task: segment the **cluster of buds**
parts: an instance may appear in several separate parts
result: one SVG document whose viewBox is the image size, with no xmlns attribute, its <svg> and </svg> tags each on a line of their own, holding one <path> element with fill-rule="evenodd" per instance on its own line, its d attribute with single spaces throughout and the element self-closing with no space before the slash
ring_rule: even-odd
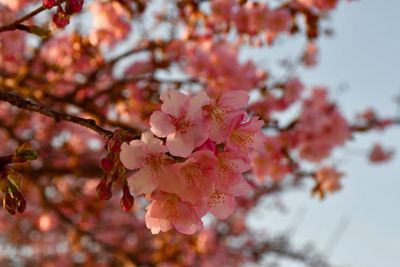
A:
<svg viewBox="0 0 400 267">
<path fill-rule="evenodd" d="M 123 180 L 123 194 L 120 201 L 121 206 L 124 211 L 128 212 L 132 207 L 134 203 L 134 198 L 131 194 L 126 180 L 125 173 L 125 169 L 120 161 L 119 156 L 121 149 L 121 144 L 124 142 L 128 142 L 135 138 L 134 136 L 126 132 L 127 131 L 117 130 L 114 134 L 109 140 L 106 146 L 106 149 L 108 152 L 107 156 L 101 160 L 101 166 L 105 173 L 102 179 L 97 187 L 97 192 L 99 199 L 104 200 L 109 200 L 112 196 L 112 186 L 116 181 Z"/>
<path fill-rule="evenodd" d="M 52 0 L 43 0 L 43 5 L 44 7 L 49 9 L 54 7 L 57 6 L 57 11 L 53 16 L 53 21 L 55 25 L 59 28 L 63 28 L 69 24 L 71 14 L 72 15 L 81 12 L 82 8 L 83 8 L 84 0 L 68 0 L 64 1 Z"/>
<path fill-rule="evenodd" d="M 31 144 L 24 144 L 16 150 L 15 154 L 6 156 L 0 157 L 0 190 L 2 194 L 3 208 L 5 210 L 10 214 L 13 215 L 18 212 L 23 213 L 26 207 L 26 201 L 22 195 L 20 191 L 21 185 L 21 174 L 10 167 L 11 164 L 22 164 L 28 161 L 34 160 L 38 157 L 30 145 Z"/>
</svg>

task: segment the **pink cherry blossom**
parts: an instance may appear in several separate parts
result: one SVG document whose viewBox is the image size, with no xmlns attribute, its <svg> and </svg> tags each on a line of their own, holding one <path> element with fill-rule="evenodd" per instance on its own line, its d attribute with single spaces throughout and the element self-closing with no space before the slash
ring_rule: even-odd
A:
<svg viewBox="0 0 400 267">
<path fill-rule="evenodd" d="M 194 152 L 184 163 L 176 163 L 171 166 L 171 172 L 175 173 L 175 176 L 169 175 L 168 177 L 173 179 L 164 179 L 162 184 L 160 186 L 163 191 L 174 193 L 180 196 L 182 200 L 184 200 L 194 204 L 202 202 L 204 198 L 210 194 L 213 190 L 217 176 L 216 172 L 217 158 L 210 150 L 201 150 Z"/>
<path fill-rule="evenodd" d="M 208 105 L 203 108 L 207 113 L 206 114 L 207 119 L 210 121 L 210 139 L 216 143 L 220 143 L 224 142 L 227 138 L 229 133 L 229 127 L 234 116 L 236 116 L 244 112 L 243 109 L 248 102 L 249 98 L 247 91 L 237 90 L 235 91 L 229 91 L 224 93 L 219 97 Z"/>
<path fill-rule="evenodd" d="M 128 183 L 131 190 L 135 195 L 150 193 L 157 188 L 159 179 L 167 173 L 166 166 L 173 160 L 164 153 L 168 151 L 162 143 L 162 141 L 156 138 L 149 132 L 144 132 L 142 136 L 141 140 L 133 140 L 128 144 L 124 142 L 121 146 L 120 160 L 127 169 L 134 170 L 140 169 L 128 178 Z"/>
<path fill-rule="evenodd" d="M 160 232 L 164 232 L 168 231 L 174 227 L 180 232 L 186 234 L 192 234 L 201 229 L 203 225 L 193 206 L 188 202 L 182 201 L 177 195 L 163 192 L 161 191 L 156 191 L 151 196 L 153 200 L 146 208 L 147 210 L 145 218 L 147 228 L 149 228 L 153 234 L 157 234 Z"/>
<path fill-rule="evenodd" d="M 250 165 L 246 154 L 237 152 L 221 152 L 216 154 L 218 159 L 217 168 L 217 178 L 214 191 L 208 196 L 208 205 L 210 212 L 218 218 L 223 219 L 227 218 L 233 211 L 235 207 L 235 196 L 242 196 L 248 194 L 251 190 L 250 186 L 241 174 L 250 169 Z"/>
<path fill-rule="evenodd" d="M 230 127 L 229 136 L 226 143 L 228 150 L 232 150 L 236 151 L 237 150 L 241 151 L 246 152 L 253 148 L 260 147 L 264 140 L 264 136 L 261 130 L 262 126 L 263 126 L 264 122 L 257 117 L 251 117 L 247 122 L 243 122 L 244 115 L 237 115 L 232 121 Z"/>
<path fill-rule="evenodd" d="M 160 95 L 160 98 L 163 103 L 161 106 L 161 111 L 155 111 L 150 118 L 151 131 L 159 137 L 166 137 L 166 146 L 171 154 L 175 156 L 188 157 L 194 149 L 206 141 L 208 137 L 208 129 L 206 121 L 202 115 L 202 107 L 209 104 L 209 99 L 206 93 L 200 93 L 191 97 L 177 91 L 169 91 Z"/>
</svg>

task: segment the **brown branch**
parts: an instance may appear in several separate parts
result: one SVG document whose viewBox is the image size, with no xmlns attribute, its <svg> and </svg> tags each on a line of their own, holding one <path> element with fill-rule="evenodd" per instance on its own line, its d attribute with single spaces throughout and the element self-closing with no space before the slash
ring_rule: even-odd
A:
<svg viewBox="0 0 400 267">
<path fill-rule="evenodd" d="M 28 20 L 38 14 L 48 9 L 42 5 L 43 6 L 38 7 L 29 13 L 22 17 L 18 19 L 11 23 L 0 26 L 0 34 L 1 32 L 17 30 L 18 28 L 23 22 Z M 66 1 L 67 0 L 59 0 L 55 6 L 59 5 Z"/>
<path fill-rule="evenodd" d="M 67 121 L 83 126 L 92 130 L 96 132 L 106 138 L 110 138 L 114 133 L 103 128 L 96 124 L 96 121 L 92 119 L 86 119 L 79 117 L 55 111 L 49 108 L 33 102 L 22 97 L 23 96 L 2 91 L 0 91 L 0 101 L 4 101 L 9 103 L 14 106 L 27 110 L 39 113 L 46 116 L 53 118 L 56 122 L 63 121 Z"/>
</svg>

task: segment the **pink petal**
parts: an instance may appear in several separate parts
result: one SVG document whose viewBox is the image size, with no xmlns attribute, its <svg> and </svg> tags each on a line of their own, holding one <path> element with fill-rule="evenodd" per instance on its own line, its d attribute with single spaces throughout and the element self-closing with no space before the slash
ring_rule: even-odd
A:
<svg viewBox="0 0 400 267">
<path fill-rule="evenodd" d="M 161 106 L 161 110 L 164 112 L 169 114 L 175 117 L 179 117 L 182 112 L 186 110 L 184 110 L 186 104 L 189 99 L 186 95 L 175 90 L 171 90 L 161 94 L 160 99 L 163 103 Z"/>
<path fill-rule="evenodd" d="M 219 106 L 226 108 L 230 110 L 237 110 L 242 108 L 246 106 L 249 100 L 249 96 L 247 91 L 241 90 L 232 90 L 222 94 L 218 102 Z"/>
<path fill-rule="evenodd" d="M 222 192 L 218 191 L 219 192 L 215 192 L 210 196 L 209 200 L 209 204 L 210 212 L 215 216 L 220 219 L 225 219 L 230 216 L 233 212 L 235 207 L 235 200 L 233 196 L 231 195 L 226 194 Z"/>
<path fill-rule="evenodd" d="M 197 125 L 196 126 L 189 129 L 188 130 L 186 135 L 189 137 L 191 136 L 194 141 L 195 148 L 201 145 L 208 139 L 209 135 L 209 124 L 207 123 L 202 123 Z"/>
<path fill-rule="evenodd" d="M 177 207 L 179 211 L 179 216 L 175 219 L 173 223 L 175 228 L 180 232 L 186 234 L 193 234 L 197 231 L 201 229 L 203 225 L 201 221 L 197 216 L 190 204 L 181 202 L 177 204 Z"/>
<path fill-rule="evenodd" d="M 174 165 L 170 165 L 166 167 L 160 172 L 164 174 L 158 178 L 158 183 L 159 189 L 165 192 L 172 193 L 179 195 L 182 193 L 185 187 L 185 182 L 184 177 L 180 176 L 178 172 L 179 171 L 175 163 Z"/>
<path fill-rule="evenodd" d="M 141 139 L 145 144 L 145 149 L 148 155 L 150 153 L 154 154 L 163 153 L 164 153 L 168 151 L 161 140 L 154 137 L 152 133 L 150 131 L 146 131 L 148 132 L 143 133 Z"/>
<path fill-rule="evenodd" d="M 190 98 L 188 106 L 187 116 L 190 120 L 195 121 L 201 119 L 202 117 L 203 112 L 202 107 L 208 104 L 209 104 L 210 100 L 206 93 L 202 92 L 197 94 Z"/>
<path fill-rule="evenodd" d="M 251 187 L 245 179 L 240 175 L 240 179 L 235 183 L 230 185 L 229 189 L 228 189 L 231 194 L 235 196 L 239 196 L 246 195 L 252 191 L 252 189 Z"/>
<path fill-rule="evenodd" d="M 150 129 L 156 136 L 161 137 L 166 137 L 171 133 L 175 131 L 175 126 L 173 125 L 169 116 L 163 112 L 159 111 L 154 111 L 150 118 L 150 124 L 151 128 Z"/>
<path fill-rule="evenodd" d="M 151 171 L 150 167 L 146 166 L 144 166 L 144 167 L 140 169 L 135 173 L 127 179 L 130 189 L 134 196 L 135 196 L 152 192 L 157 186 L 157 182 L 154 176 Z"/>
<path fill-rule="evenodd" d="M 146 156 L 146 155 L 143 151 L 143 143 L 138 140 L 134 140 L 129 143 L 129 146 L 126 142 L 121 145 L 120 159 L 124 166 L 128 169 L 134 170 L 139 168 L 143 166 L 144 160 Z"/>
<path fill-rule="evenodd" d="M 146 227 L 151 230 L 152 234 L 157 234 L 161 231 L 162 232 L 166 232 L 172 229 L 172 224 L 168 219 L 162 218 L 158 218 L 152 217 L 153 209 L 158 208 L 158 205 L 154 205 L 154 201 L 146 207 L 147 211 L 147 212 L 145 216 Z"/>
<path fill-rule="evenodd" d="M 169 151 L 173 156 L 186 157 L 190 156 L 190 155 L 195 147 L 194 139 L 190 137 L 190 136 L 174 132 L 167 137 L 166 146 L 167 147 Z"/>
<path fill-rule="evenodd" d="M 223 164 L 225 162 L 230 166 L 230 170 L 235 173 L 242 173 L 248 171 L 251 167 L 250 162 L 247 156 L 247 154 L 235 151 L 235 152 L 219 152 L 217 156 Z"/>
</svg>

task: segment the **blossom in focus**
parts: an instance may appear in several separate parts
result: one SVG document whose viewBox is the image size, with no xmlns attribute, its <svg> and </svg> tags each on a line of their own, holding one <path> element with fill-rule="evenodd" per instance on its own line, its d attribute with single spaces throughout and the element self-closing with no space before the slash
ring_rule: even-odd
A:
<svg viewBox="0 0 400 267">
<path fill-rule="evenodd" d="M 135 195 L 150 193 L 157 188 L 159 179 L 169 173 L 166 169 L 167 165 L 171 163 L 171 159 L 166 155 L 167 149 L 162 143 L 162 141 L 156 138 L 149 132 L 144 132 L 142 136 L 141 140 L 133 140 L 128 144 L 124 142 L 121 146 L 120 160 L 127 169 L 134 170 L 138 169 L 132 176 L 128 177 L 128 185 Z"/>
<path fill-rule="evenodd" d="M 261 146 L 264 140 L 264 136 L 261 129 L 265 122 L 256 117 L 252 117 L 247 121 L 243 123 L 243 115 L 238 115 L 232 120 L 231 125 L 230 133 L 228 139 L 226 143 L 228 150 L 235 151 L 237 150 L 247 152 L 251 149 L 253 149 Z"/>
<path fill-rule="evenodd" d="M 151 195 L 152 201 L 146 208 L 147 211 L 145 217 L 146 226 L 151 230 L 153 234 L 157 234 L 160 232 L 164 232 L 168 231 L 174 227 L 180 232 L 186 234 L 192 234 L 201 229 L 203 224 L 192 205 L 189 203 L 181 200 L 177 195 L 163 192 L 161 191 L 156 191 Z"/>
<path fill-rule="evenodd" d="M 163 103 L 161 106 L 161 111 L 155 111 L 150 118 L 151 131 L 159 137 L 166 137 L 166 146 L 171 154 L 175 156 L 188 157 L 196 147 L 205 142 L 208 137 L 208 129 L 206 121 L 202 115 L 203 113 L 202 107 L 209 104 L 209 99 L 206 93 L 200 93 L 194 96 L 189 97 L 180 92 L 171 90 L 161 95 L 160 98 Z"/>
<path fill-rule="evenodd" d="M 210 139 L 218 144 L 223 142 L 227 139 L 231 122 L 234 117 L 240 114 L 243 114 L 243 109 L 249 100 L 248 92 L 241 90 L 236 90 L 234 91 L 229 91 L 222 94 L 217 99 L 212 101 L 209 106 L 208 104 L 202 108 L 206 111 L 206 115 L 205 115 L 210 122 Z"/>
</svg>

